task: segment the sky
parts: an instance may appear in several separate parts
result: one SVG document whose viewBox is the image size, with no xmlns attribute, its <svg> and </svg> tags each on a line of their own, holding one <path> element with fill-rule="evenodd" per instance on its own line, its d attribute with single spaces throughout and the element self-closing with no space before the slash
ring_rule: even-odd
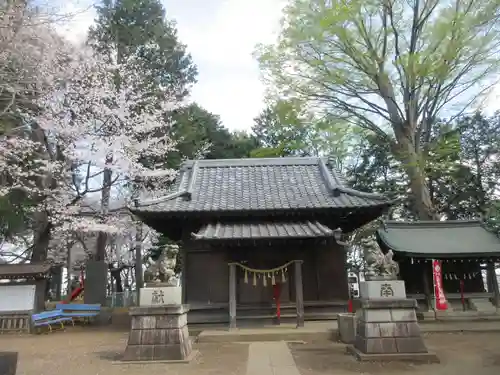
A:
<svg viewBox="0 0 500 375">
<path fill-rule="evenodd" d="M 199 71 L 198 81 L 192 89 L 191 100 L 196 102 L 209 111 L 220 116 L 224 126 L 232 130 L 244 130 L 249 131 L 253 124 L 253 120 L 265 106 L 264 100 L 265 88 L 261 81 L 257 62 L 252 55 L 256 45 L 260 43 L 272 43 L 277 37 L 281 12 L 286 0 L 163 0 L 168 19 L 176 21 L 180 41 L 186 45 Z M 95 12 L 92 6 L 99 0 L 34 0 L 41 3 L 47 1 L 51 4 L 60 4 L 61 12 L 75 13 L 69 23 L 58 28 L 62 34 L 71 41 L 78 42 L 84 40 L 88 27 L 94 22 Z M 486 115 L 500 108 L 500 84 L 483 104 Z"/>
<path fill-rule="evenodd" d="M 251 56 L 257 43 L 273 43 L 278 33 L 282 7 L 286 1 L 280 0 L 163 0 L 168 18 L 176 21 L 180 41 L 186 45 L 199 71 L 198 82 L 192 89 L 191 99 L 209 111 L 220 116 L 223 124 L 231 130 L 250 130 L 254 119 L 264 107 L 264 86 L 261 81 L 257 61 Z M 60 11 L 75 14 L 68 25 L 58 27 L 64 36 L 72 41 L 77 42 L 84 39 L 86 31 L 95 18 L 95 10 L 91 8 L 92 0 L 66 0 Z"/>
</svg>

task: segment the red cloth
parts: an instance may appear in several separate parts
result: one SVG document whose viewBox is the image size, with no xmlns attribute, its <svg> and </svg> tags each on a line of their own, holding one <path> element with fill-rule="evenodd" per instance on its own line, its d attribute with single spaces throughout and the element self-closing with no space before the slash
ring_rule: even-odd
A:
<svg viewBox="0 0 500 375">
<path fill-rule="evenodd" d="M 279 320 L 280 316 L 280 300 L 281 288 L 281 284 L 279 283 L 275 283 L 277 284 L 273 285 L 273 299 L 275 300 L 276 306 L 276 315 Z"/>
<path fill-rule="evenodd" d="M 348 312 L 351 313 L 353 312 L 353 303 L 352 299 L 349 299 L 348 302 Z"/>
</svg>

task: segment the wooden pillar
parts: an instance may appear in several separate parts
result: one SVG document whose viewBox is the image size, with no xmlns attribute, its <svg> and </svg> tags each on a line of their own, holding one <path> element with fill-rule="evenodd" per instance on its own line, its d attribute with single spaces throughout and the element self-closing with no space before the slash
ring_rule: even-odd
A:
<svg viewBox="0 0 500 375">
<path fill-rule="evenodd" d="M 182 302 L 183 304 L 187 304 L 187 285 L 186 281 L 187 277 L 187 250 L 184 246 L 182 247 L 181 248 L 181 286 Z"/>
<path fill-rule="evenodd" d="M 315 249 L 314 255 L 315 267 L 315 272 L 317 288 L 317 300 L 321 302 L 322 296 L 322 287 L 320 274 L 319 270 L 320 260 L 319 256 L 318 249 Z M 349 282 L 348 284 L 348 290 L 349 288 Z"/>
<path fill-rule="evenodd" d="M 429 311 L 433 309 L 432 296 L 433 295 L 429 282 L 429 272 L 428 268 L 429 268 L 427 263 L 423 263 L 423 274 L 422 272 L 423 279 L 423 284 L 424 292 Z M 432 268 L 432 264 L 431 262 L 431 266 Z"/>
<path fill-rule="evenodd" d="M 46 278 L 42 278 L 40 279 L 35 279 L 34 281 L 35 289 L 34 310 L 36 313 L 41 312 L 45 310 L 45 302 L 46 288 L 48 284 L 48 280 Z"/>
<path fill-rule="evenodd" d="M 233 264 L 229 264 L 229 317 L 230 321 L 229 328 L 234 330 L 236 327 L 236 264 L 232 263 Z"/>
<path fill-rule="evenodd" d="M 298 260 L 294 262 L 294 268 L 295 290 L 296 309 L 297 313 L 297 327 L 304 327 L 304 306 L 303 293 L 302 270 L 302 260 Z"/>
<path fill-rule="evenodd" d="M 487 275 L 490 279 L 490 283 L 492 287 L 491 293 L 492 292 L 493 294 L 493 303 L 496 307 L 500 307 L 500 295 L 499 286 L 495 270 L 495 263 L 493 262 L 488 262 L 487 265 Z"/>
<path fill-rule="evenodd" d="M 141 221 L 137 221 L 135 227 L 135 245 L 134 249 L 135 255 L 135 271 L 136 293 L 136 302 L 138 307 L 140 304 L 140 297 L 141 289 L 144 288 L 143 264 L 142 257 L 142 253 L 143 245 L 142 247 L 143 239 L 143 225 Z"/>
</svg>

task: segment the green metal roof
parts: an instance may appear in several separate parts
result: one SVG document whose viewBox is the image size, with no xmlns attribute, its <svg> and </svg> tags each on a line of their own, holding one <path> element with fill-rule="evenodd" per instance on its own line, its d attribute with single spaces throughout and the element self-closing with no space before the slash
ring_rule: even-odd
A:
<svg viewBox="0 0 500 375">
<path fill-rule="evenodd" d="M 480 221 L 460 221 L 435 221 L 405 222 L 389 221 L 384 223 L 384 228 L 380 228 L 377 232 L 377 237 L 382 247 L 392 249 L 397 254 L 414 257 L 427 258 L 469 258 L 476 257 L 487 258 L 500 256 L 500 239 L 497 235 L 486 229 Z"/>
</svg>

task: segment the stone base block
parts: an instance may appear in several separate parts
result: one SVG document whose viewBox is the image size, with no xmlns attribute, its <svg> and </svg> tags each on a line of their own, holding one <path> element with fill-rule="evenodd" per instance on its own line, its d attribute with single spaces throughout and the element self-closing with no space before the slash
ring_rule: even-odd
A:
<svg viewBox="0 0 500 375">
<path fill-rule="evenodd" d="M 183 361 L 190 357 L 192 350 L 192 346 L 187 325 L 187 313 L 190 309 L 185 305 L 174 305 L 170 306 L 148 307 L 140 307 L 129 310 L 132 317 L 131 327 L 127 347 L 121 361 Z"/>
<path fill-rule="evenodd" d="M 365 358 L 375 358 L 370 356 L 392 356 L 396 355 L 409 361 L 413 355 L 427 354 L 428 352 L 421 334 L 420 328 L 417 321 L 416 310 L 416 301 L 409 299 L 402 299 L 382 300 L 378 299 L 376 300 L 362 300 L 361 305 L 361 309 L 357 311 L 356 318 L 356 336 L 353 347 L 358 354 L 362 353 Z M 385 359 L 390 361 L 389 357 Z"/>
<path fill-rule="evenodd" d="M 198 350 L 193 350 L 189 356 L 181 360 L 144 360 L 116 361 L 112 363 L 115 364 L 127 364 L 125 365 L 134 364 L 156 364 L 160 363 L 171 364 L 185 364 L 190 363 L 193 359 L 197 358 L 200 353 Z"/>
<path fill-rule="evenodd" d="M 383 338 L 381 337 L 367 338 L 357 335 L 354 344 L 355 348 L 364 353 L 373 354 L 377 354 L 398 353 L 395 337 L 387 337 Z"/>
<path fill-rule="evenodd" d="M 360 361 L 385 362 L 400 361 L 416 363 L 440 363 L 439 357 L 433 353 L 426 352 L 424 353 L 396 353 L 374 354 L 370 354 L 364 353 L 359 350 L 351 345 L 347 347 L 347 352 L 355 357 L 355 358 Z"/>
<path fill-rule="evenodd" d="M 379 354 L 402 353 L 407 353 L 411 354 L 416 353 L 426 353 L 427 349 L 423 340 L 422 337 L 391 337 L 365 338 L 358 335 L 356 338 L 354 346 L 363 353 L 368 354 Z"/>
<path fill-rule="evenodd" d="M 387 322 L 373 323 L 361 321 L 357 324 L 357 333 L 361 336 L 366 338 L 383 337 L 411 337 L 420 336 L 421 334 L 420 328 L 417 322 Z M 339 328 L 340 330 L 340 323 Z"/>
<path fill-rule="evenodd" d="M 128 345 L 122 358 L 122 361 L 158 361 L 162 360 L 177 361 L 185 360 L 192 352 L 192 345 L 189 339 L 187 343 L 183 343 L 183 345 L 176 344 L 158 345 Z"/>
</svg>

